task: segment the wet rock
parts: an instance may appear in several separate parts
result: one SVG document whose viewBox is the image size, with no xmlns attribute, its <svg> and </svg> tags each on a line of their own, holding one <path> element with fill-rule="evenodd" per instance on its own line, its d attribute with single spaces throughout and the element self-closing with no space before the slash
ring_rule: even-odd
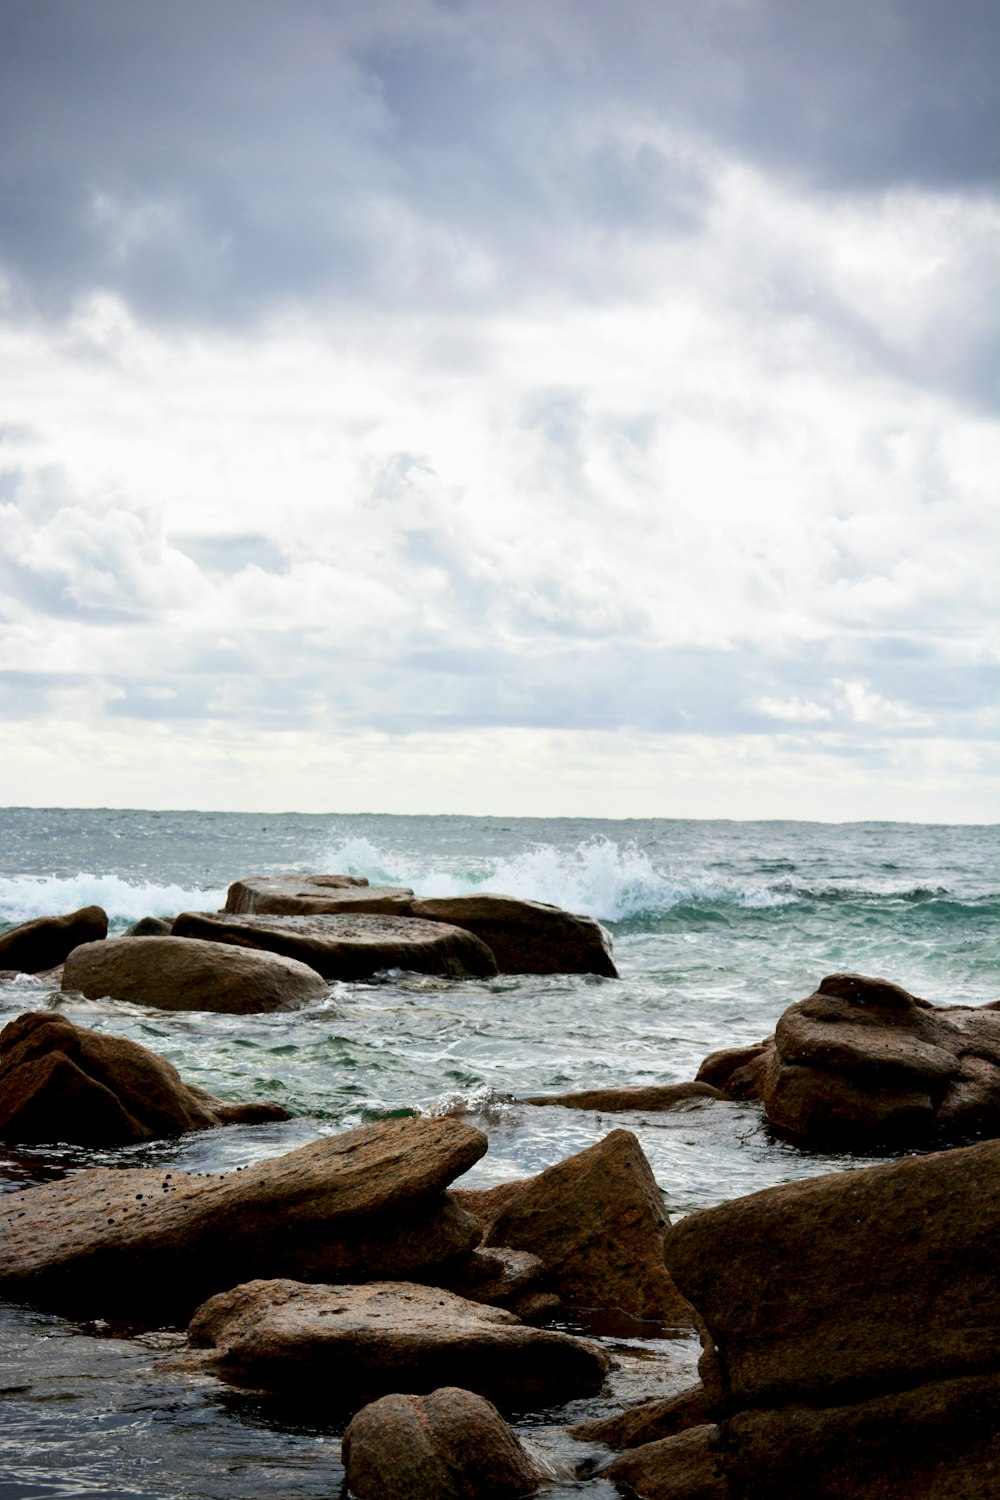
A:
<svg viewBox="0 0 1000 1500">
<path fill-rule="evenodd" d="M 322 913 L 406 915 L 413 891 L 404 887 L 371 887 L 365 878 L 336 874 L 284 875 L 248 877 L 232 884 L 228 890 L 225 912 L 233 914 L 259 913 L 263 914 L 308 916 Z"/>
<path fill-rule="evenodd" d="M 770 1041 L 740 1054 L 712 1054 L 699 1072 L 699 1080 L 714 1082 L 729 1098 L 761 1098 L 768 1120 L 786 1136 L 806 1144 L 833 1149 L 862 1150 L 963 1140 L 1000 1134 L 1000 1012 L 993 1007 L 934 1007 L 888 981 L 852 974 L 827 975 L 813 995 L 785 1010 Z"/>
<path fill-rule="evenodd" d="M 226 1123 L 257 1123 L 290 1118 L 286 1110 L 274 1103 L 229 1104 L 185 1083 L 172 1065 L 133 1041 L 88 1030 L 53 1012 L 28 1012 L 8 1024 L 0 1034 L 0 1139 L 22 1143 L 63 1141 L 92 1145 L 126 1144 L 210 1128 Z"/>
<path fill-rule="evenodd" d="M 568 1334 L 528 1327 L 506 1310 L 475 1304 L 442 1289 L 398 1281 L 352 1285 L 310 1285 L 286 1279 L 253 1281 L 217 1295 L 197 1309 L 188 1329 L 192 1345 L 210 1350 L 203 1358 L 205 1366 L 234 1384 L 250 1389 L 308 1394 L 319 1389 L 328 1402 L 331 1384 L 338 1384 L 349 1410 L 388 1392 L 425 1393 L 444 1385 L 459 1385 L 512 1410 L 544 1406 L 599 1391 L 607 1371 L 607 1358 L 595 1347 Z"/>
<path fill-rule="evenodd" d="M 522 1445 L 491 1403 L 467 1390 L 447 1386 L 424 1396 L 390 1394 L 362 1409 L 353 1419 L 343 1438 L 342 1453 L 349 1489 L 360 1500 L 513 1500 L 534 1493 L 542 1476 Z"/>
<path fill-rule="evenodd" d="M 547 904 L 487 893 L 473 895 L 412 900 L 408 908 L 409 916 L 452 924 L 474 933 L 493 952 L 500 973 L 588 973 L 616 978 L 610 934 L 591 917 L 574 915 Z"/>
<path fill-rule="evenodd" d="M 733 1493 L 720 1468 L 716 1448 L 718 1429 L 711 1424 L 690 1428 L 678 1434 L 631 1450 L 617 1459 L 603 1472 L 627 1496 L 641 1496 L 643 1500 L 730 1500 Z M 805 1495 L 815 1493 L 807 1487 L 799 1493 Z M 789 1491 L 772 1491 L 773 1495 L 794 1493 Z M 759 1491 L 760 1500 L 764 1500 L 765 1491 Z"/>
<path fill-rule="evenodd" d="M 0 934 L 0 970 L 36 974 L 52 969 L 62 963 L 71 951 L 80 945 L 98 941 L 106 937 L 108 926 L 107 914 L 99 906 L 89 906 L 67 915 L 40 918 L 14 927 Z"/>
<path fill-rule="evenodd" d="M 702 1377 L 719 1426 L 722 1463 L 734 1496 L 808 1493 L 812 1496 L 970 1497 L 993 1493 L 997 1486 L 1000 1431 L 1000 1288 L 995 1249 L 1000 1239 L 1000 1195 L 990 1189 L 1000 1173 L 1000 1141 L 989 1142 L 773 1188 L 690 1216 L 675 1227 L 667 1242 L 667 1259 L 677 1284 L 697 1307 L 703 1331 Z"/>
<path fill-rule="evenodd" d="M 149 936 L 140 941 L 124 937 L 86 944 L 73 950 L 63 970 L 62 990 L 78 991 L 91 999 L 106 996 L 169 1010 L 200 1010 L 242 1014 L 290 1009 L 327 997 L 327 983 L 311 967 L 280 955 L 227 946 L 191 938 Z"/>
<path fill-rule="evenodd" d="M 542 1259 L 548 1281 L 568 1305 L 589 1310 L 615 1311 L 633 1317 L 691 1326 L 691 1309 L 675 1288 L 664 1262 L 664 1247 L 671 1224 L 661 1194 L 635 1135 L 619 1128 L 595 1145 L 547 1169 L 508 1197 L 487 1227 L 482 1243 L 528 1250 Z"/>
<path fill-rule="evenodd" d="M 703 1082 L 686 1082 L 677 1084 L 657 1086 L 640 1086 L 617 1089 L 596 1089 L 556 1095 L 528 1096 L 523 1102 L 535 1105 L 554 1105 L 570 1108 L 592 1110 L 603 1113 L 619 1113 L 636 1111 L 657 1112 L 686 1107 L 693 1101 L 725 1098 L 721 1090 Z"/>
<path fill-rule="evenodd" d="M 631 1448 L 662 1440 L 690 1428 L 714 1423 L 715 1416 L 701 1381 L 669 1398 L 647 1401 L 617 1414 L 576 1425 L 569 1429 L 570 1435 L 582 1441 L 600 1441 L 612 1447 Z"/>
<path fill-rule="evenodd" d="M 350 1281 L 392 1276 L 426 1279 L 468 1255 L 480 1238 L 481 1226 L 444 1189 L 487 1150 L 483 1133 L 455 1119 L 400 1119 L 326 1138 L 281 1157 L 215 1178 L 149 1169 L 95 1169 L 18 1194 L 0 1195 L 0 1296 L 82 1316 L 129 1316 L 148 1321 L 188 1315 L 199 1302 L 234 1283 L 264 1277 Z"/>
<path fill-rule="evenodd" d="M 174 935 L 240 945 L 275 952 L 309 965 L 327 979 L 356 980 L 392 968 L 459 978 L 492 976 L 498 971 L 491 952 L 472 934 L 447 924 L 422 921 L 399 916 L 318 914 L 289 916 L 269 915 L 239 916 L 190 912 L 179 915 L 173 926 Z"/>
</svg>

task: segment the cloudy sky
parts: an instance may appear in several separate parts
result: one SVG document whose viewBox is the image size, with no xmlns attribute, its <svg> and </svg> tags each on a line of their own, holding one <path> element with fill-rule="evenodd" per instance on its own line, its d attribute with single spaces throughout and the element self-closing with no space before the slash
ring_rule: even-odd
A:
<svg viewBox="0 0 1000 1500">
<path fill-rule="evenodd" d="M 470 813 L 997 820 L 997 298 L 1000 9 L 993 0 L 122 0 L 0 0 L 0 802 L 14 804 Z"/>
</svg>

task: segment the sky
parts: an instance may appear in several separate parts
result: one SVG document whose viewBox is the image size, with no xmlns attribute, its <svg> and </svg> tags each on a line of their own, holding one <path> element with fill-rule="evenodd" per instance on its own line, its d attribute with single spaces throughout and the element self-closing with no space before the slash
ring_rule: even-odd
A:
<svg viewBox="0 0 1000 1500">
<path fill-rule="evenodd" d="M 217 0 L 0 0 L 0 800 L 3 804 L 519 815 L 997 822 L 998 333 L 1000 6 L 981 0 Z"/>
</svg>

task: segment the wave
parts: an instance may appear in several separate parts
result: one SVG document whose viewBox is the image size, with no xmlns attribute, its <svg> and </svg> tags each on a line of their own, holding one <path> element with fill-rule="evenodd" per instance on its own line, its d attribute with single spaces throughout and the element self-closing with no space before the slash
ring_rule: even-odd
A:
<svg viewBox="0 0 1000 1500">
<path fill-rule="evenodd" d="M 547 903 L 608 922 L 622 922 L 690 904 L 726 905 L 747 908 L 784 906 L 797 899 L 788 893 L 751 883 L 729 883 L 709 878 L 677 878 L 656 868 L 648 854 L 634 843 L 620 844 L 605 838 L 594 838 L 567 850 L 540 843 L 515 855 L 486 862 L 479 869 L 437 867 L 432 870 L 412 869 L 406 856 L 382 850 L 362 836 L 336 843 L 328 852 L 331 870 L 366 877 L 374 884 L 406 884 L 422 897 L 447 897 L 489 891 Z"/>
<path fill-rule="evenodd" d="M 144 916 L 172 916 L 184 910 L 216 910 L 225 903 L 226 890 L 189 889 L 176 884 L 130 883 L 117 876 L 82 872 L 70 877 L 20 875 L 0 878 L 0 925 L 21 923 L 39 917 L 67 913 L 89 905 L 97 905 L 106 910 L 111 927 L 128 925 Z"/>
</svg>

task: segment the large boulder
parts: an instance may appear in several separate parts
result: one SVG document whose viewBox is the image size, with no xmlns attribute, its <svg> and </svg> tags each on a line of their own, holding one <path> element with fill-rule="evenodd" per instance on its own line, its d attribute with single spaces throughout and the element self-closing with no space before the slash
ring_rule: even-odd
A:
<svg viewBox="0 0 1000 1500">
<path fill-rule="evenodd" d="M 692 1310 L 673 1284 L 664 1262 L 664 1247 L 671 1224 L 662 1196 L 635 1135 L 618 1128 L 597 1144 L 558 1163 L 502 1196 L 484 1234 L 484 1244 L 528 1250 L 542 1260 L 548 1282 L 568 1305 L 589 1311 L 614 1312 L 635 1318 L 691 1327 Z M 485 1194 L 470 1200 L 482 1216 L 487 1200 Z"/>
<path fill-rule="evenodd" d="M 567 1334 L 523 1325 L 512 1312 L 467 1301 L 442 1289 L 397 1280 L 356 1285 L 308 1285 L 284 1278 L 241 1284 L 210 1299 L 197 1310 L 188 1328 L 192 1345 L 208 1349 L 203 1365 L 237 1386 L 309 1398 L 317 1390 L 329 1402 L 331 1385 L 337 1385 L 348 1410 L 389 1392 L 427 1393 L 442 1385 L 460 1385 L 511 1410 L 546 1406 L 600 1390 L 607 1372 L 608 1360 L 595 1346 Z"/>
<path fill-rule="evenodd" d="M 867 1149 L 959 1141 L 1000 1134 L 1000 1011 L 995 1006 L 936 1008 L 888 981 L 852 974 L 837 974 L 825 977 L 814 994 L 784 1011 L 773 1038 L 753 1049 L 713 1054 L 699 1070 L 698 1079 L 718 1087 L 731 1098 L 761 1098 L 770 1124 L 790 1138 L 806 1144 L 837 1149 Z"/>
<path fill-rule="evenodd" d="M 819 1500 L 858 1495 L 906 1500 L 968 1500 L 1000 1492 L 1000 1292 L 996 1248 L 1000 1240 L 1000 1141 L 991 1142 L 777 1187 L 689 1216 L 674 1228 L 665 1247 L 671 1273 L 699 1312 L 704 1347 L 700 1370 L 720 1431 L 717 1452 L 733 1497 L 807 1493 Z"/>
<path fill-rule="evenodd" d="M 98 941 L 105 938 L 108 930 L 108 918 L 103 909 L 96 905 L 86 907 L 66 915 L 40 918 L 11 928 L 0 934 L 0 971 L 39 973 L 57 966 L 79 945 Z"/>
<path fill-rule="evenodd" d="M 366 878 L 335 874 L 249 876 L 232 884 L 228 890 L 225 911 L 232 914 L 260 913 L 264 914 L 306 916 L 324 913 L 405 915 L 414 891 L 406 887 L 371 887 Z"/>
<path fill-rule="evenodd" d="M 473 934 L 447 924 L 389 915 L 350 915 L 323 913 L 308 915 L 235 915 L 186 912 L 175 918 L 173 936 L 197 938 L 275 952 L 305 963 L 329 980 L 358 980 L 391 967 L 457 978 L 493 976 L 498 970 L 492 954 Z"/>
<path fill-rule="evenodd" d="M 286 1110 L 274 1103 L 229 1104 L 185 1083 L 172 1065 L 136 1042 L 91 1031 L 54 1012 L 31 1012 L 20 1015 L 0 1032 L 0 1139 L 21 1143 L 64 1141 L 92 1145 L 128 1144 L 231 1123 L 257 1123 L 290 1118 Z"/>
<path fill-rule="evenodd" d="M 313 968 L 284 956 L 190 938 L 148 936 L 141 939 L 122 937 L 84 945 L 73 950 L 63 967 L 62 991 L 78 991 L 90 999 L 106 996 L 169 1010 L 199 1010 L 243 1014 L 291 1009 L 327 997 L 327 984 Z"/>
<path fill-rule="evenodd" d="M 587 973 L 615 978 L 618 974 L 612 958 L 611 935 L 591 917 L 574 915 L 552 905 L 489 893 L 411 900 L 407 914 L 418 918 L 449 923 L 474 933 L 493 952 L 500 973 Z"/>
<path fill-rule="evenodd" d="M 486 1152 L 486 1136 L 462 1121 L 447 1119 L 396 1119 L 324 1139 L 279 1158 L 216 1177 L 147 1169 L 98 1168 L 18 1193 L 0 1194 L 0 1297 L 33 1302 L 79 1316 L 129 1316 L 148 1321 L 189 1316 L 196 1304 L 241 1281 L 286 1276 L 305 1281 L 357 1281 L 398 1276 L 425 1280 L 466 1257 L 481 1237 L 481 1225 L 444 1189 Z"/>
<path fill-rule="evenodd" d="M 446 1386 L 427 1395 L 389 1394 L 363 1408 L 353 1419 L 343 1437 L 342 1457 L 350 1490 L 360 1500 L 513 1500 L 534 1493 L 542 1476 L 528 1453 L 491 1403 L 469 1391 Z"/>
</svg>

